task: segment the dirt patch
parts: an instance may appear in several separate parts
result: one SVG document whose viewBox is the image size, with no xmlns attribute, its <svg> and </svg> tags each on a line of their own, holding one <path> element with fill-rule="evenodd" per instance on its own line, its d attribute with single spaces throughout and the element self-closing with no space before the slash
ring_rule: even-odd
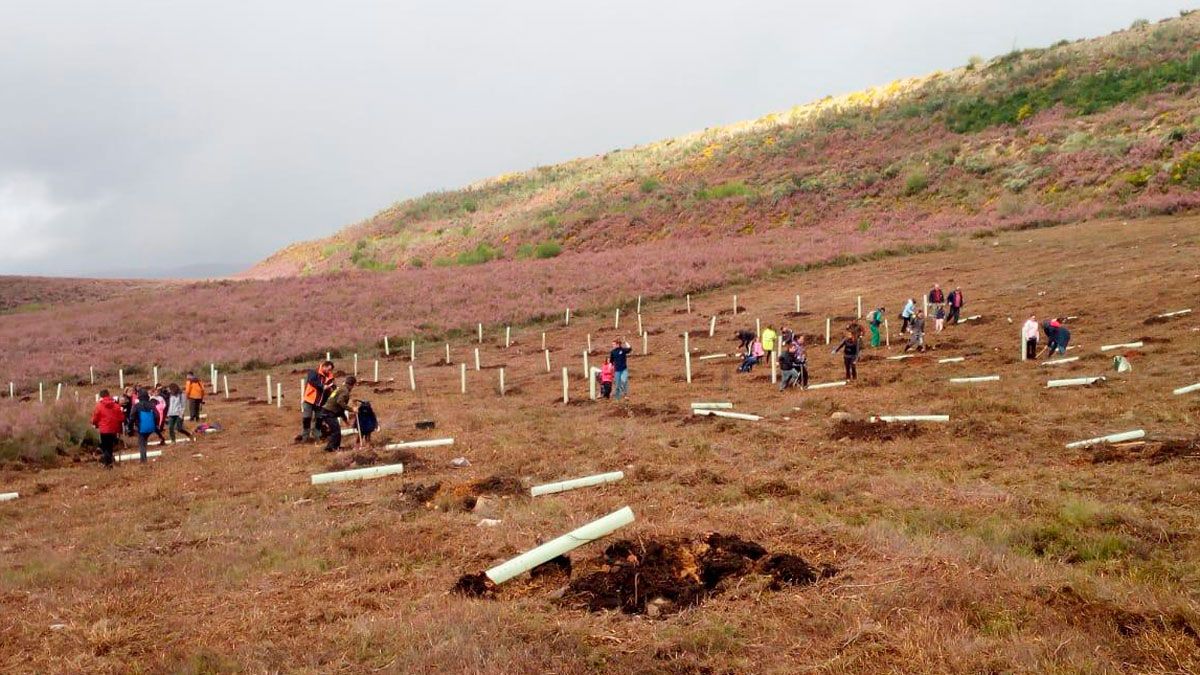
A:
<svg viewBox="0 0 1200 675">
<path fill-rule="evenodd" d="M 722 589 L 724 581 L 754 574 L 771 576 L 771 588 L 812 583 L 823 575 L 798 556 L 785 553 L 768 556 L 765 547 L 733 535 L 711 534 L 697 540 L 672 539 L 637 542 L 619 539 L 604 550 L 602 568 L 570 582 L 563 596 L 564 603 L 593 611 L 616 610 L 631 614 L 664 615 L 698 604 Z M 829 567 L 828 575 L 836 572 Z"/>
<path fill-rule="evenodd" d="M 376 388 L 371 391 L 377 395 L 393 393 L 397 390 L 392 387 L 384 387 L 382 388 Z"/>
<path fill-rule="evenodd" d="M 873 422 L 857 420 L 838 420 L 834 424 L 829 436 L 832 440 L 839 441 L 844 439 L 860 441 L 893 441 L 899 439 L 909 439 L 918 437 L 924 433 L 921 427 L 914 423 L 905 422 L 901 423 Z"/>
<path fill-rule="evenodd" d="M 1164 344 L 1169 343 L 1173 340 L 1168 337 L 1143 336 L 1136 339 L 1135 342 L 1139 341 L 1148 344 Z"/>
<path fill-rule="evenodd" d="M 424 466 L 424 462 L 409 450 L 386 451 L 373 448 L 368 448 L 354 451 L 348 455 L 336 458 L 329 464 L 329 471 L 338 471 L 380 465 L 403 463 L 406 471 Z"/>
<path fill-rule="evenodd" d="M 785 314 L 785 316 L 795 318 L 811 316 L 812 314 L 811 312 L 803 311 L 792 311 Z"/>
<path fill-rule="evenodd" d="M 612 407 L 605 415 L 609 417 L 624 418 L 654 418 L 671 417 L 677 414 L 678 410 L 674 410 L 664 407 L 656 407 L 641 403 L 630 403 Z"/>
<path fill-rule="evenodd" d="M 418 505 L 424 505 L 430 503 L 435 497 L 441 489 L 441 482 L 435 482 L 430 484 L 420 483 L 407 483 L 401 486 L 400 493 L 402 499 L 410 503 Z"/>
<path fill-rule="evenodd" d="M 691 487 L 703 485 L 722 485 L 728 483 L 728 479 L 722 475 L 705 467 L 701 467 L 680 475 L 674 480 L 678 484 Z"/>
<path fill-rule="evenodd" d="M 494 595 L 495 587 L 485 573 L 481 572 L 474 574 L 465 574 L 458 579 L 451 590 L 454 593 L 460 594 L 472 597 L 488 597 Z"/>
<path fill-rule="evenodd" d="M 797 494 L 795 487 L 780 479 L 773 479 L 746 486 L 744 489 L 745 494 L 752 498 L 775 497 L 785 497 Z"/>
<path fill-rule="evenodd" d="M 1158 464 L 1175 459 L 1188 458 L 1195 459 L 1200 457 L 1200 436 L 1189 439 L 1171 439 L 1165 440 L 1115 444 L 1102 444 L 1091 451 L 1091 462 L 1095 464 L 1122 462 L 1135 462 L 1144 461 L 1152 465 Z"/>
<path fill-rule="evenodd" d="M 264 406 L 269 405 L 267 401 L 263 400 L 256 400 L 252 399 L 246 401 L 246 405 L 253 406 Z"/>
<path fill-rule="evenodd" d="M 564 577 L 569 578 L 572 570 L 572 563 L 569 557 L 565 555 L 559 555 L 546 562 L 539 565 L 530 570 L 530 576 L 536 579 L 551 577 Z"/>
</svg>

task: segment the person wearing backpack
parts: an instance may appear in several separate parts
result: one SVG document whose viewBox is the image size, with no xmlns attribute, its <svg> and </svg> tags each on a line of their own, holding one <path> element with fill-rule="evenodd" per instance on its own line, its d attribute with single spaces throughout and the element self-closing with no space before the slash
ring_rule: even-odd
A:
<svg viewBox="0 0 1200 675">
<path fill-rule="evenodd" d="M 104 389 L 99 392 L 100 397 L 96 404 L 91 420 L 92 425 L 96 428 L 100 435 L 101 461 L 105 467 L 111 469 L 114 461 L 113 451 L 125 421 L 125 415 L 120 405 L 110 395 L 108 389 Z"/>
<path fill-rule="evenodd" d="M 340 449 L 342 436 L 340 422 L 346 418 L 348 413 L 351 409 L 350 396 L 357 381 L 354 376 L 347 376 L 340 387 L 336 386 L 332 387 L 323 406 L 319 410 L 319 422 L 328 434 L 326 445 L 324 449 L 327 452 L 333 452 Z"/>
<path fill-rule="evenodd" d="M 170 441 L 175 444 L 177 431 L 188 438 L 193 440 L 193 435 L 184 428 L 185 397 L 179 386 L 172 382 L 167 388 L 169 399 L 167 408 L 168 424 L 167 424 Z"/>
<path fill-rule="evenodd" d="M 138 444 L 141 464 L 145 464 L 147 460 L 147 442 L 150 435 L 158 432 L 159 427 L 157 406 L 146 390 L 138 390 L 138 400 L 133 409 L 133 415 L 138 438 Z"/>
<path fill-rule="evenodd" d="M 883 322 L 885 315 L 885 307 L 879 307 L 871 313 L 869 320 L 869 324 L 871 336 L 871 347 L 878 348 L 881 342 L 880 328 Z"/>
</svg>

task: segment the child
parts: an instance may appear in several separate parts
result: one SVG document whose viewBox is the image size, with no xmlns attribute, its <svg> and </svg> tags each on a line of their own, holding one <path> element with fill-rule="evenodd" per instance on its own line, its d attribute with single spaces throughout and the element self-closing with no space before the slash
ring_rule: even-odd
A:
<svg viewBox="0 0 1200 675">
<path fill-rule="evenodd" d="M 602 396 L 606 399 L 610 398 L 612 390 L 615 374 L 615 367 L 610 358 L 606 357 L 604 362 L 600 370 L 599 376 Z"/>
<path fill-rule="evenodd" d="M 167 402 L 168 394 L 165 387 L 154 392 L 150 400 L 154 403 L 157 419 L 157 428 L 155 432 L 158 437 L 161 444 L 166 445 L 166 439 L 163 433 L 166 426 L 167 416 Z"/>
<path fill-rule="evenodd" d="M 751 372 L 753 366 L 757 364 L 766 353 L 760 340 L 755 339 L 750 346 L 745 355 L 743 362 L 738 368 L 738 372 Z"/>
<path fill-rule="evenodd" d="M 169 436 L 172 443 L 176 443 L 176 433 L 177 431 L 191 440 L 194 436 L 184 428 L 184 396 L 182 391 L 177 384 L 173 383 L 167 386 L 169 401 L 167 406 L 168 428 Z"/>
<path fill-rule="evenodd" d="M 133 410 L 135 418 L 134 422 L 138 437 L 138 444 L 141 464 L 145 464 L 147 460 L 147 442 L 150 435 L 158 431 L 158 415 L 156 406 L 145 389 L 138 391 L 136 404 Z"/>
<path fill-rule="evenodd" d="M 376 415 L 370 402 L 365 400 L 357 400 L 352 403 L 352 412 L 354 420 L 354 424 L 357 428 L 359 432 L 359 445 L 371 446 L 371 436 L 375 430 L 379 427 Z"/>
<path fill-rule="evenodd" d="M 842 350 L 844 359 L 845 376 L 847 380 L 857 380 L 857 375 L 856 364 L 859 353 L 859 344 L 853 334 L 847 333 L 842 342 L 831 352 L 835 354 Z"/>
<path fill-rule="evenodd" d="M 935 332 L 943 332 L 946 315 L 946 310 L 944 304 L 940 304 L 936 306 L 935 317 Z"/>
</svg>

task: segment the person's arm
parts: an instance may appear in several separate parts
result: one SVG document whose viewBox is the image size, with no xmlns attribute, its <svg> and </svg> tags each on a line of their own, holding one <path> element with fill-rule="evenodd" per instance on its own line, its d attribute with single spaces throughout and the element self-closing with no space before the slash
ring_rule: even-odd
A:
<svg viewBox="0 0 1200 675">
<path fill-rule="evenodd" d="M 98 428 L 100 419 L 100 407 L 98 404 L 95 409 L 91 418 L 91 425 Z"/>
<path fill-rule="evenodd" d="M 840 351 L 842 350 L 846 343 L 845 339 L 842 342 L 838 344 L 838 345 L 831 353 L 835 354 Z"/>
</svg>

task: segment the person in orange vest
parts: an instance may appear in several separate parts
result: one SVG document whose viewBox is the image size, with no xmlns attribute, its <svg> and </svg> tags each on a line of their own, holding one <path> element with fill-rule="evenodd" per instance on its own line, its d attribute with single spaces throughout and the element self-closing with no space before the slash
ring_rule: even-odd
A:
<svg viewBox="0 0 1200 675">
<path fill-rule="evenodd" d="M 184 389 L 184 394 L 187 400 L 187 410 L 189 418 L 193 422 L 198 422 L 200 418 L 200 410 L 203 403 L 204 395 L 204 386 L 192 372 L 187 373 Z"/>
<path fill-rule="evenodd" d="M 323 406 L 335 379 L 333 362 L 327 360 L 320 364 L 317 369 L 308 371 L 305 380 L 302 408 L 302 433 L 296 438 L 296 442 L 309 442 L 318 440 L 317 430 L 313 428 L 313 420 L 317 410 Z"/>
</svg>

